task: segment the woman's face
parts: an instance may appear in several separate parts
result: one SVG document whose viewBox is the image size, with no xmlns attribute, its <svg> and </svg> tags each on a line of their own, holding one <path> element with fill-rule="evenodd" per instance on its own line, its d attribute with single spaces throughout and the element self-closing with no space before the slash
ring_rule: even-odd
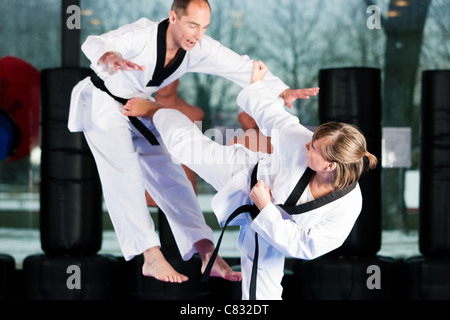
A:
<svg viewBox="0 0 450 320">
<path fill-rule="evenodd" d="M 307 143 L 305 146 L 307 150 L 307 166 L 313 170 L 319 172 L 329 171 L 330 162 L 325 159 L 322 153 L 322 145 L 327 142 L 325 137 L 324 137 Z"/>
</svg>

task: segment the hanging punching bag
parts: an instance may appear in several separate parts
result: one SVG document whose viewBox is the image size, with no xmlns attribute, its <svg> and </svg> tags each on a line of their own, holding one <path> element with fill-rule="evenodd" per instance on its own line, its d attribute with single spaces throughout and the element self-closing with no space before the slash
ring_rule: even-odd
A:
<svg viewBox="0 0 450 320">
<path fill-rule="evenodd" d="M 332 121 L 342 122 L 354 125 L 361 129 L 366 138 L 368 151 L 375 155 L 381 165 L 381 141 L 382 137 L 381 118 L 381 74 L 379 69 L 367 68 L 341 68 L 337 69 L 324 69 L 319 71 L 319 84 L 320 88 L 319 103 L 319 117 L 321 123 Z M 381 243 L 381 168 L 379 164 L 376 169 L 363 174 L 359 182 L 363 198 L 363 205 L 362 210 L 349 236 L 342 246 L 333 253 L 343 255 L 373 255 L 380 249 Z"/>
<path fill-rule="evenodd" d="M 39 145 L 39 130 L 40 74 L 36 68 L 27 62 L 16 57 L 6 56 L 0 59 L 0 110 L 3 110 L 11 119 L 14 124 L 14 147 L 8 155 L 7 161 L 11 162 L 19 160 L 29 155 L 32 150 Z M 0 145 L 0 151 L 4 148 Z"/>
<path fill-rule="evenodd" d="M 90 69 L 78 68 L 60 68 L 43 70 L 41 79 L 42 87 L 42 138 L 41 171 L 41 207 L 40 224 L 42 248 L 48 254 L 94 254 L 101 248 L 102 230 L 102 192 L 94 160 L 82 133 L 71 133 L 67 128 L 71 91 L 76 84 L 91 73 Z"/>
<path fill-rule="evenodd" d="M 423 71 L 422 78 L 421 128 L 421 171 L 419 229 L 419 243 L 420 251 L 425 255 L 450 255 L 450 165 L 449 161 L 450 153 L 450 70 Z"/>
</svg>

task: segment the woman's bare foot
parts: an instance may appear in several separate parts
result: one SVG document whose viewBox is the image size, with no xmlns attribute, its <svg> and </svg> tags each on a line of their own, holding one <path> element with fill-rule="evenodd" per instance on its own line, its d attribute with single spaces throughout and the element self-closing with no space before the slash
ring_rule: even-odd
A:
<svg viewBox="0 0 450 320">
<path fill-rule="evenodd" d="M 187 281 L 188 277 L 177 272 L 173 268 L 167 261 L 158 247 L 152 247 L 144 252 L 144 263 L 142 269 L 143 275 L 149 277 L 153 277 L 159 281 L 177 283 L 181 283 Z"/>
<path fill-rule="evenodd" d="M 241 272 L 233 271 L 227 263 L 218 255 L 215 261 L 211 270 L 210 276 L 215 277 L 220 277 L 230 281 L 241 281 L 242 277 Z M 201 271 L 203 275 L 206 268 L 210 258 L 214 250 L 214 244 L 210 240 L 204 239 L 195 243 L 196 248 L 201 258 L 202 262 L 202 266 Z"/>
</svg>

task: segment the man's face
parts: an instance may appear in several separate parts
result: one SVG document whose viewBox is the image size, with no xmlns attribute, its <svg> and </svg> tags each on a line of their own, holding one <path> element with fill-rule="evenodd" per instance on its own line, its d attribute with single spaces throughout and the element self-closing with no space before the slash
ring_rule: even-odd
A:
<svg viewBox="0 0 450 320">
<path fill-rule="evenodd" d="M 171 24 L 173 42 L 176 46 L 187 51 L 191 50 L 202 38 L 206 30 L 210 23 L 210 9 L 207 3 L 202 1 L 193 1 L 188 5 L 185 15 L 181 16 L 177 16 L 175 12 L 171 11 L 169 15 L 169 20 Z"/>
</svg>

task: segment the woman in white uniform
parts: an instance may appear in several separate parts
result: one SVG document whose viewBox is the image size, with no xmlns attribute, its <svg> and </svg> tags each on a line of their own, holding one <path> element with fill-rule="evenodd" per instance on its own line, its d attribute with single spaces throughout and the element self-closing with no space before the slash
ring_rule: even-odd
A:
<svg viewBox="0 0 450 320">
<path fill-rule="evenodd" d="M 242 287 L 242 299 L 281 299 L 282 289 L 281 285 L 285 256 L 312 260 L 341 246 L 351 230 L 361 210 L 363 198 L 357 181 L 365 169 L 377 167 L 377 159 L 366 150 L 366 141 L 362 133 L 353 126 L 340 123 L 324 123 L 313 133 L 299 123 L 299 119 L 284 110 L 283 105 L 261 80 L 268 70 L 262 62 L 254 62 L 251 84 L 242 90 L 237 99 L 239 106 L 254 118 L 260 127 L 270 133 L 274 153 L 270 155 L 252 152 L 240 145 L 222 146 L 205 137 L 187 118 L 177 111 L 143 101 L 125 107 L 124 114 L 152 117 L 154 123 L 169 151 L 176 160 L 188 166 L 219 191 L 212 200 L 212 206 L 222 226 L 229 222 L 230 215 L 238 208 L 244 208 L 243 213 L 232 219 L 230 224 L 239 224 L 241 228 L 238 246 L 241 251 Z M 252 298 L 249 294 L 251 287 L 252 269 L 257 261 L 257 272 L 253 271 L 256 290 Z M 190 161 L 194 152 L 201 153 L 202 163 Z M 252 175 L 256 175 L 255 184 L 251 189 Z M 255 253 L 256 242 L 259 248 Z M 286 206 L 281 205 L 291 202 Z"/>
</svg>

